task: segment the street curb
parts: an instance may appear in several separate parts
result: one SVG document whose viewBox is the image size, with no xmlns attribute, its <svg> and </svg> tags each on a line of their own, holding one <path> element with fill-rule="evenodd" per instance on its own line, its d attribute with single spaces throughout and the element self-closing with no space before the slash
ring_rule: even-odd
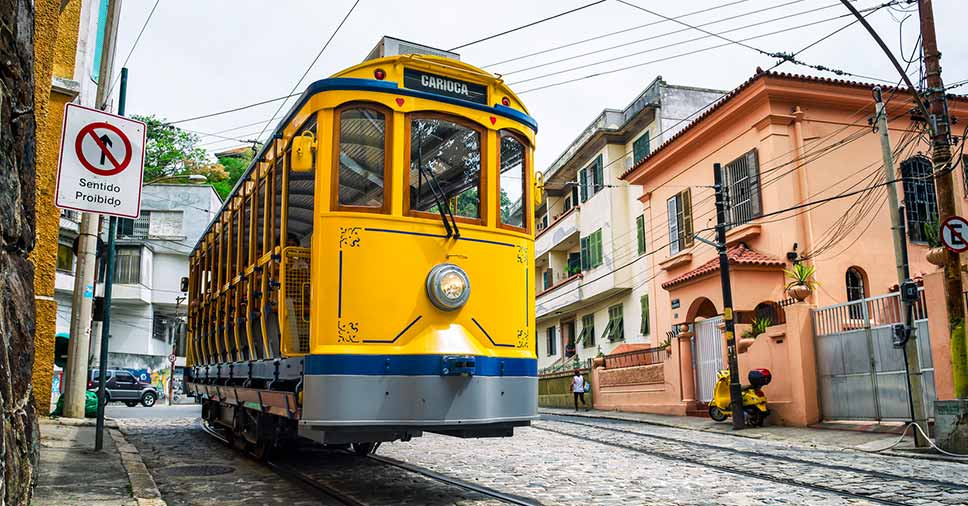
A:
<svg viewBox="0 0 968 506">
<path fill-rule="evenodd" d="M 96 426 L 96 419 L 80 418 L 72 418 L 53 416 L 49 416 L 40 419 L 39 424 L 55 424 L 77 426 L 88 426 L 92 427 Z M 118 429 L 118 424 L 116 420 L 106 418 L 104 423 L 106 428 L 113 429 Z"/>
<path fill-rule="evenodd" d="M 618 413 L 614 414 L 612 412 L 558 413 L 551 411 L 539 409 L 538 413 L 543 414 L 570 417 L 606 419 L 619 421 L 636 423 L 716 434 L 758 440 L 776 442 L 784 442 L 788 441 L 781 438 L 769 437 L 759 434 L 746 434 L 708 429 L 679 424 L 650 420 L 645 420 L 624 416 Z M 966 461 L 937 454 L 908 452 L 904 451 L 888 450 L 876 452 L 849 447 L 832 445 L 823 445 L 831 449 L 904 458 L 911 459 L 941 461 L 968 465 Z"/>
<path fill-rule="evenodd" d="M 153 478 L 143 462 L 138 449 L 127 441 L 115 422 L 115 426 L 109 432 L 120 454 L 123 465 L 128 476 L 132 491 L 132 495 L 136 500 L 139 506 L 167 506 L 160 493 Z"/>
</svg>

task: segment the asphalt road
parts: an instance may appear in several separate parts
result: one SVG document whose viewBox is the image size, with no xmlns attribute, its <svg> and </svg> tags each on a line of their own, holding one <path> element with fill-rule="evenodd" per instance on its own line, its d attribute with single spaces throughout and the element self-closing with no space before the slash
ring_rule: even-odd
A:
<svg viewBox="0 0 968 506">
<path fill-rule="evenodd" d="M 143 419 L 154 418 L 159 419 L 188 418 L 199 417 L 201 412 L 201 406 L 196 404 L 185 404 L 168 406 L 163 401 L 159 401 L 154 407 L 147 408 L 139 405 L 135 407 L 128 407 L 120 403 L 110 403 L 105 410 L 105 416 L 109 418 L 120 419 Z"/>
</svg>

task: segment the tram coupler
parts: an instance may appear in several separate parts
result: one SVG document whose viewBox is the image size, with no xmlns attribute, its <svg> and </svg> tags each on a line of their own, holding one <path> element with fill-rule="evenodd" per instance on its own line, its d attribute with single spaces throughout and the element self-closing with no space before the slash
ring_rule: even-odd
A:
<svg viewBox="0 0 968 506">
<path fill-rule="evenodd" d="M 441 357 L 441 376 L 473 376 L 476 369 L 476 357 L 472 356 L 456 356 L 449 355 Z"/>
</svg>

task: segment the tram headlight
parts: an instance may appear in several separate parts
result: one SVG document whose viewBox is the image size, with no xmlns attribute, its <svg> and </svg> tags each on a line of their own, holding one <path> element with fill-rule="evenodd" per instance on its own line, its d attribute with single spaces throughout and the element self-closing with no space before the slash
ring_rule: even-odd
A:
<svg viewBox="0 0 968 506">
<path fill-rule="evenodd" d="M 426 282 L 426 287 L 429 299 L 438 308 L 445 311 L 452 311 L 458 309 L 464 305 L 470 296 L 470 285 L 468 276 L 458 265 L 446 263 L 435 266 L 428 275 Z"/>
</svg>

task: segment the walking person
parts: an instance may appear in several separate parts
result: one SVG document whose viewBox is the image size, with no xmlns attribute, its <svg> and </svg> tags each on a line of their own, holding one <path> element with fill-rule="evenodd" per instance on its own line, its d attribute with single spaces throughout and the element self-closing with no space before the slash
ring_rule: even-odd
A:
<svg viewBox="0 0 968 506">
<path fill-rule="evenodd" d="M 580 398 L 583 407 L 586 407 L 586 403 L 584 398 L 585 388 L 585 381 L 579 369 L 576 369 L 572 381 L 572 387 L 574 399 L 575 411 L 579 412 L 578 403 Z"/>
</svg>

